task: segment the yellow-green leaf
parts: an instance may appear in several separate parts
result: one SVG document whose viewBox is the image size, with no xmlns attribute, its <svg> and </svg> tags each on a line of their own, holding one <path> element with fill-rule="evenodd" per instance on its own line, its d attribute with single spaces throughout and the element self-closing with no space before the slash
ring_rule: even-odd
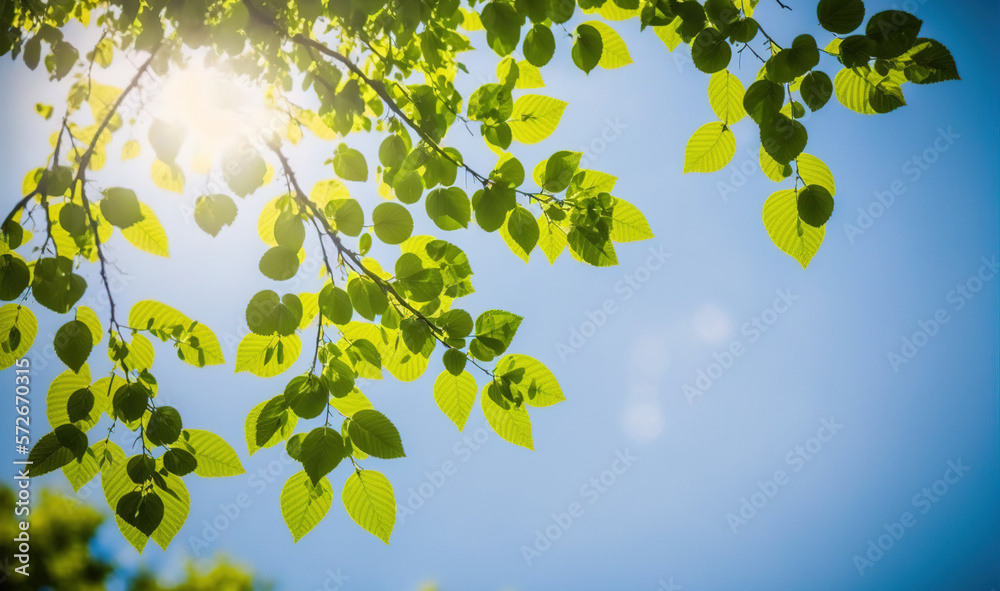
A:
<svg viewBox="0 0 1000 591">
<path fill-rule="evenodd" d="M 297 359 L 301 351 L 301 341 L 297 335 L 277 336 L 279 335 L 266 336 L 250 333 L 243 338 L 238 346 L 235 372 L 249 372 L 260 377 L 272 377 L 280 374 L 287 370 Z"/>
<path fill-rule="evenodd" d="M 614 207 L 612 214 L 612 228 L 610 234 L 611 240 L 615 242 L 630 242 L 648 239 L 654 236 L 645 217 L 634 205 L 620 198 L 615 198 Z"/>
<path fill-rule="evenodd" d="M 158 159 L 153 161 L 151 174 L 154 184 L 162 189 L 179 193 L 183 193 L 185 182 L 185 177 L 182 169 L 175 163 L 167 163 Z"/>
<path fill-rule="evenodd" d="M 726 166 L 731 160 L 735 153 L 736 144 L 734 135 L 724 122 L 712 122 L 702 126 L 693 134 L 688 143 L 685 152 L 684 172 L 715 172 Z"/>
<path fill-rule="evenodd" d="M 483 389 L 481 395 L 481 404 L 485 418 L 493 430 L 504 439 L 512 443 L 533 450 L 533 444 L 530 419 L 525 404 L 517 405 L 496 393 L 498 389 L 494 382 L 490 382 Z M 492 388 L 493 394 L 489 393 Z"/>
<path fill-rule="evenodd" d="M 802 267 L 806 268 L 822 243 L 825 233 L 825 227 L 816 228 L 804 223 L 799 219 L 797 207 L 797 195 L 795 190 L 782 190 L 771 195 L 766 201 L 763 208 L 763 219 L 764 225 L 773 242 L 783 251 L 799 261 Z"/>
<path fill-rule="evenodd" d="M 824 187 L 830 192 L 831 196 L 836 194 L 836 190 L 834 178 L 832 173 L 825 163 L 818 158 L 809 154 L 802 153 L 796 158 L 798 174 L 807 185 L 818 185 Z"/>
<path fill-rule="evenodd" d="M 342 495 L 343 504 L 348 513 L 357 524 L 388 544 L 394 526 L 396 514 L 396 504 L 392 485 L 385 476 L 372 470 L 356 470 L 346 481 Z"/>
<path fill-rule="evenodd" d="M 280 500 L 281 512 L 287 527 L 292 534 L 295 542 L 299 540 L 318 524 L 328 512 L 332 504 L 333 494 L 331 485 L 326 478 L 321 478 L 315 486 L 308 475 L 303 471 L 295 474 L 287 480 L 282 490 Z"/>
<path fill-rule="evenodd" d="M 747 116 L 743 104 L 745 88 L 739 79 L 726 70 L 722 70 L 712 75 L 710 79 L 708 91 L 710 104 L 714 112 L 725 124 L 732 125 Z"/>
<path fill-rule="evenodd" d="M 445 369 L 439 376 L 434 385 L 434 399 L 441 411 L 462 431 L 474 405 L 477 388 L 475 379 L 468 371 L 463 371 L 456 376 Z"/>
<path fill-rule="evenodd" d="M 607 24 L 600 21 L 588 21 L 582 24 L 589 25 L 597 29 L 601 37 L 603 47 L 598 65 L 605 69 L 616 69 L 633 63 L 625 42 L 617 32 Z"/>
<path fill-rule="evenodd" d="M 123 236 L 134 246 L 148 253 L 165 257 L 169 256 L 169 248 L 167 235 L 151 208 L 144 203 L 140 203 L 143 219 L 121 230 Z"/>
<path fill-rule="evenodd" d="M 520 143 L 531 144 L 538 143 L 551 135 L 558 125 L 562 115 L 568 103 L 557 99 L 540 95 L 527 94 L 520 97 L 514 103 L 513 110 L 508 122 L 513 138 Z"/>
</svg>

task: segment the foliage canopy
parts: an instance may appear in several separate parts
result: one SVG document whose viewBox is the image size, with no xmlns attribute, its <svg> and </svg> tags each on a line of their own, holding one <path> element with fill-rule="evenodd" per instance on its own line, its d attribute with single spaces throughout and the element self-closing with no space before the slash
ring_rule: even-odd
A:
<svg viewBox="0 0 1000 591">
<path fill-rule="evenodd" d="M 405 383 L 423 375 L 435 350 L 443 351 L 444 369 L 434 382 L 434 401 L 460 430 L 478 398 L 487 421 L 502 438 L 529 449 L 533 446 L 530 411 L 565 399 L 554 374 L 532 356 L 508 352 L 523 318 L 499 309 L 472 314 L 456 304 L 473 291 L 471 262 L 457 245 L 435 236 L 412 235 L 420 209 L 442 233 L 477 227 L 496 235 L 525 262 L 537 249 L 552 263 L 566 251 L 577 261 L 600 267 L 617 264 L 616 244 L 651 238 L 648 222 L 634 205 L 614 195 L 615 176 L 581 168 L 582 153 L 560 150 L 527 169 L 510 150 L 547 139 L 557 127 L 568 103 L 542 94 L 542 71 L 555 57 L 561 30 L 570 36 L 569 60 L 589 76 L 633 62 L 624 41 L 608 21 L 653 31 L 671 51 L 688 44 L 694 64 L 708 75 L 708 100 L 719 120 L 700 126 L 687 143 L 683 172 L 713 173 L 728 165 L 735 152 L 734 126 L 748 117 L 759 128 L 761 169 L 783 187 L 763 202 L 763 224 L 776 245 L 806 267 L 821 245 L 836 193 L 832 171 L 807 152 L 806 110 L 819 111 L 833 98 L 859 114 L 889 113 L 904 105 L 903 86 L 959 79 L 956 63 L 942 43 L 921 36 L 922 20 L 896 9 L 867 16 L 862 0 L 820 0 L 815 19 L 833 38 L 823 47 L 811 33 L 780 43 L 758 21 L 757 0 L 527 0 L 458 1 L 288 0 L 31 0 L 3 3 L 0 13 L 0 51 L 71 84 L 64 111 L 39 103 L 38 114 L 57 123 L 48 160 L 24 178 L 22 196 L 1 225 L 0 294 L 0 368 L 12 367 L 34 342 L 37 310 L 69 315 L 53 345 L 68 369 L 52 382 L 46 404 L 52 431 L 36 441 L 30 455 L 33 476 L 60 469 L 77 489 L 98 475 L 123 535 L 141 552 L 149 539 L 165 548 L 186 520 L 190 502 L 183 477 L 227 477 L 244 472 L 235 449 L 221 437 L 183 422 L 181 410 L 157 403 L 154 339 L 172 347 L 180 361 L 200 367 L 228 362 L 211 328 L 162 302 L 142 300 L 125 313 L 115 308 L 104 245 L 123 240 L 155 257 L 169 255 L 169 239 L 154 210 L 132 189 L 100 176 L 118 137 L 123 161 L 153 150 L 152 181 L 163 190 L 184 192 L 188 175 L 216 173 L 225 182 L 197 199 L 194 216 L 200 229 L 222 241 L 243 200 L 267 192 L 270 198 L 259 220 L 259 270 L 275 287 L 248 296 L 247 335 L 238 346 L 234 370 L 268 378 L 283 374 L 304 354 L 313 360 L 307 372 L 289 379 L 280 394 L 255 406 L 244 423 L 248 453 L 280 445 L 302 466 L 281 491 L 281 511 L 296 541 L 316 526 L 333 504 L 332 475 L 346 473 L 341 502 L 357 523 L 388 544 L 396 514 L 392 485 L 365 463 L 405 456 L 403 440 L 388 416 L 375 409 L 357 384 L 389 375 Z M 174 120 L 136 124 L 137 97 L 158 92 L 159 77 L 170 76 L 194 60 L 262 86 L 271 118 L 263 132 L 255 129 L 185 166 L 190 132 Z M 327 161 L 333 176 L 305 190 L 284 150 L 307 132 L 332 144 Z M 501 59 L 495 75 L 463 97 L 455 83 L 467 70 L 460 58 L 478 33 Z M 444 138 L 457 122 L 477 130 L 498 159 L 491 171 L 474 170 Z M 279 284 L 298 275 L 308 241 L 323 248 L 323 271 L 310 292 L 280 293 Z M 110 303 L 106 319 L 78 302 L 90 285 L 79 269 L 91 262 Z M 103 83 L 101 71 L 126 56 L 137 65 L 123 89 Z M 735 55 L 748 51 L 761 65 L 749 88 L 730 70 Z M 142 451 L 130 456 L 109 437 L 117 425 L 134 432 Z M 93 46 L 76 47 L 67 32 L 74 20 L 99 34 Z M 358 150 L 352 139 L 369 132 L 381 138 L 377 153 Z M 383 200 L 371 209 L 354 196 L 366 189 L 374 184 Z M 394 260 L 372 256 L 375 241 L 400 249 Z M 98 348 L 106 348 L 111 371 L 96 373 Z M 107 437 L 87 435 L 105 414 L 110 422 Z M 45 219 L 40 229 L 30 225 L 27 214 L 40 209 Z M 821 61 L 840 70 L 834 77 L 819 69 Z"/>
</svg>

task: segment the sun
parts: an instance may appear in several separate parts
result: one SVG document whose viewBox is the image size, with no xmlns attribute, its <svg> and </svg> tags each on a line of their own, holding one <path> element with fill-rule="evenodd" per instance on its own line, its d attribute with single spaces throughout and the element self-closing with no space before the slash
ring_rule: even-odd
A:
<svg viewBox="0 0 1000 591">
<path fill-rule="evenodd" d="M 192 143 L 197 153 L 211 156 L 240 141 L 259 138 L 266 135 L 268 131 L 280 128 L 283 114 L 268 103 L 267 94 L 262 86 L 240 78 L 223 67 L 207 66 L 200 61 L 192 59 L 184 68 L 175 70 L 164 83 L 156 111 L 157 118 L 185 128 L 186 140 Z"/>
</svg>

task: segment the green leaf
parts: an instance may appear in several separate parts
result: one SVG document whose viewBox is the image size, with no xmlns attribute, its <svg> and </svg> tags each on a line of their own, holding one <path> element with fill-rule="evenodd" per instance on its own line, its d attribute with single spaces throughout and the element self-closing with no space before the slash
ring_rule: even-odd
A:
<svg viewBox="0 0 1000 591">
<path fill-rule="evenodd" d="M 551 59 L 555 50 L 555 39 L 549 27 L 542 24 L 536 24 L 528 32 L 525 37 L 523 44 L 523 52 L 528 62 L 538 67 L 546 65 Z"/>
<path fill-rule="evenodd" d="M 800 87 L 800 95 L 807 106 L 813 111 L 819 110 L 828 102 L 832 95 L 833 91 L 833 83 L 826 73 L 819 71 L 814 71 L 805 75 L 802 80 Z"/>
<path fill-rule="evenodd" d="M 796 160 L 798 173 L 806 185 L 818 185 L 824 188 L 832 195 L 836 195 L 836 190 L 834 178 L 829 168 L 818 158 L 812 155 L 803 153 Z"/>
<path fill-rule="evenodd" d="M 518 98 L 514 103 L 508 124 L 514 140 L 526 144 L 538 143 L 551 135 L 557 127 L 568 103 L 563 101 L 542 95 L 526 94 Z"/>
<path fill-rule="evenodd" d="M 134 491 L 124 495 L 119 499 L 115 509 L 117 515 L 130 525 L 134 527 L 147 536 L 150 536 L 163 520 L 164 508 L 163 502 L 155 492 L 145 493 Z"/>
<path fill-rule="evenodd" d="M 73 273 L 73 262 L 69 259 L 61 256 L 42 258 L 35 264 L 32 285 L 32 294 L 37 302 L 58 313 L 63 314 L 69 311 L 83 295 L 86 290 L 87 284 L 83 277 Z"/>
<path fill-rule="evenodd" d="M 187 451 L 179 448 L 177 449 L 170 449 L 163 454 L 162 459 L 164 467 L 173 474 L 182 477 L 194 471 L 197 467 L 197 461 L 194 455 Z"/>
<path fill-rule="evenodd" d="M 235 476 L 246 473 L 236 453 L 229 444 L 216 434 L 207 431 L 194 429 L 185 429 L 178 440 L 178 445 L 183 445 L 197 459 L 196 475 L 203 477 L 222 477 Z"/>
<path fill-rule="evenodd" d="M 352 416 L 348 425 L 348 432 L 352 445 L 364 452 L 374 457 L 385 459 L 404 457 L 405 455 L 400 436 L 395 426 L 382 414 L 375 410 L 360 410 Z"/>
<path fill-rule="evenodd" d="M 303 308 L 300 298 L 293 294 L 286 294 L 279 300 L 278 294 L 271 290 L 263 290 L 253 296 L 247 306 L 245 315 L 248 327 L 255 335 L 270 336 L 276 333 L 283 336 L 293 335 L 303 319 Z"/>
<path fill-rule="evenodd" d="M 712 109 L 721 120 L 729 126 L 743 119 L 746 114 L 743 104 L 745 90 L 739 79 L 726 70 L 721 70 L 711 76 L 708 91 L 709 99 Z"/>
<path fill-rule="evenodd" d="M 334 170 L 337 175 L 347 181 L 365 182 L 368 178 L 368 168 L 367 163 L 363 154 L 357 150 L 348 148 L 342 143 L 334 156 L 333 163 Z"/>
<path fill-rule="evenodd" d="M 782 190 L 771 195 L 765 202 L 763 209 L 763 220 L 765 228 L 776 246 L 797 260 L 805 269 L 822 244 L 825 233 L 825 227 L 815 228 L 807 224 L 803 224 L 799 218 L 797 206 L 797 196 L 795 190 Z"/>
<path fill-rule="evenodd" d="M 381 203 L 373 210 L 372 219 L 375 235 L 383 242 L 387 244 L 399 244 L 411 236 L 413 228 L 413 220 L 407 209 L 399 204 L 391 203 Z"/>
<path fill-rule="evenodd" d="M 501 394 L 502 387 L 496 381 L 492 381 L 483 388 L 481 396 L 481 403 L 486 420 L 493 430 L 501 437 L 509 442 L 533 450 L 533 445 L 530 418 L 524 404 L 516 405 Z"/>
<path fill-rule="evenodd" d="M 104 190 L 104 198 L 99 201 L 101 213 L 107 221 L 113 225 L 123 229 L 137 223 L 143 219 L 140 203 L 134 191 L 117 187 Z"/>
<path fill-rule="evenodd" d="M 328 202 L 325 207 L 325 211 L 327 216 L 332 218 L 335 229 L 340 232 L 349 236 L 357 236 L 362 232 L 364 225 L 364 213 L 359 203 L 353 199 L 335 199 Z"/>
<path fill-rule="evenodd" d="M 21 296 L 31 280 L 31 272 L 24 260 L 12 254 L 0 255 L 0 299 L 7 301 L 15 300 Z"/>
<path fill-rule="evenodd" d="M 495 374 L 498 378 L 506 382 L 512 391 L 516 389 L 523 398 L 525 404 L 538 407 L 551 406 L 566 399 L 554 375 L 539 361 L 531 357 L 518 354 L 512 354 L 506 356 L 497 363 Z"/>
<path fill-rule="evenodd" d="M 383 166 L 393 168 L 399 166 L 403 161 L 408 151 L 406 145 L 401 137 L 396 134 L 391 134 L 386 137 L 381 144 L 379 150 L 379 159 Z"/>
<path fill-rule="evenodd" d="M 425 205 L 428 217 L 442 230 L 449 231 L 467 227 L 471 217 L 471 206 L 470 201 L 465 192 L 460 187 L 437 188 L 428 194 L 425 201 Z"/>
<path fill-rule="evenodd" d="M 369 320 L 374 320 L 376 316 L 382 314 L 388 306 L 388 301 L 385 291 L 371 279 L 365 276 L 355 276 L 348 281 L 347 291 L 354 309 L 360 315 Z"/>
<path fill-rule="evenodd" d="M 693 134 L 686 147 L 685 156 L 684 172 L 714 172 L 720 170 L 728 164 L 735 154 L 736 143 L 734 135 L 724 122 L 712 122 L 702 126 Z"/>
<path fill-rule="evenodd" d="M 151 168 L 151 177 L 155 185 L 162 189 L 178 193 L 183 193 L 185 182 L 185 176 L 182 168 L 177 164 L 173 162 L 165 162 L 158 159 L 153 161 Z"/>
<path fill-rule="evenodd" d="M 536 221 L 539 228 L 539 233 L 538 246 L 552 265 L 567 246 L 567 231 L 556 223 L 550 220 L 544 215 L 538 217 Z"/>
<path fill-rule="evenodd" d="M 63 325 L 57 332 L 54 341 L 55 352 L 60 359 L 75 372 L 79 371 L 89 356 L 93 347 L 93 338 L 87 325 L 77 320 L 73 320 Z"/>
<path fill-rule="evenodd" d="M 347 480 L 343 489 L 342 502 L 348 513 L 357 524 L 384 542 L 388 545 L 395 521 L 397 508 L 392 486 L 386 477 L 380 473 L 372 470 L 356 470 Z"/>
<path fill-rule="evenodd" d="M 600 58 L 598 62 L 599 66 L 605 69 L 614 69 L 628 65 L 633 63 L 625 42 L 615 30 L 606 24 L 600 21 L 588 21 L 583 24 L 593 27 L 599 32 L 601 39 L 601 45 Z"/>
<path fill-rule="evenodd" d="M 309 419 L 319 416 L 327 407 L 330 394 L 329 390 L 319 377 L 313 374 L 303 376 L 295 376 L 286 386 L 284 392 L 284 402 L 299 417 Z"/>
<path fill-rule="evenodd" d="M 489 310 L 480 314 L 475 323 L 476 342 L 490 350 L 493 356 L 503 354 L 510 345 L 518 329 L 523 318 L 515 314 L 500 310 Z"/>
<path fill-rule="evenodd" d="M 244 140 L 240 144 L 225 151 L 221 157 L 221 165 L 224 180 L 231 190 L 239 197 L 246 197 L 262 186 L 267 175 L 267 165 L 259 153 L 248 141 Z"/>
<path fill-rule="evenodd" d="M 129 326 L 155 330 L 170 334 L 178 331 L 183 341 L 175 344 L 181 359 L 190 364 L 199 367 L 225 363 L 224 357 L 217 338 L 208 327 L 189 318 L 174 308 L 153 300 L 143 300 L 134 304 L 129 314 Z"/>
<path fill-rule="evenodd" d="M 275 246 L 268 250 L 262 257 L 259 264 L 259 270 L 267 277 L 276 281 L 284 281 L 290 279 L 295 276 L 298 271 L 299 265 L 299 261 L 297 253 L 283 246 Z"/>
<path fill-rule="evenodd" d="M 396 262 L 394 271 L 397 283 L 410 301 L 419 302 L 430 302 L 441 295 L 444 287 L 442 275 L 438 269 L 430 268 L 424 268 L 422 260 L 416 255 L 412 253 L 404 253 Z"/>
<path fill-rule="evenodd" d="M 446 370 L 439 375 L 434 384 L 434 399 L 441 411 L 455 424 L 459 431 L 463 430 L 475 401 L 477 388 L 475 379 L 468 371 L 461 371 L 457 375 Z"/>
<path fill-rule="evenodd" d="M 610 239 L 615 242 L 628 242 L 644 240 L 654 237 L 645 217 L 634 205 L 620 198 L 615 198 L 612 214 L 612 228 L 610 234 Z"/>
<path fill-rule="evenodd" d="M 564 191 L 570 184 L 579 167 L 583 155 L 581 152 L 559 151 L 550 156 L 547 160 L 536 167 L 533 175 L 536 182 L 544 191 L 554 194 Z"/>
<path fill-rule="evenodd" d="M 297 335 L 277 336 L 265 336 L 253 334 L 248 334 L 241 340 L 237 350 L 237 356 L 235 368 L 236 373 L 246 371 L 260 377 L 271 377 L 281 374 L 294 364 L 301 352 L 301 341 Z"/>
<path fill-rule="evenodd" d="M 875 112 L 881 114 L 887 113 L 906 105 L 906 102 L 901 87 L 885 80 L 870 88 L 869 93 L 869 103 Z"/>
<path fill-rule="evenodd" d="M 490 184 L 482 190 L 478 190 L 473 196 L 472 205 L 475 215 L 476 222 L 484 231 L 491 232 L 498 230 L 506 220 L 507 212 L 514 208 L 516 201 L 514 190 L 508 187 L 502 187 L 496 184 Z"/>
<path fill-rule="evenodd" d="M 135 247 L 145 252 L 159 256 L 168 257 L 169 251 L 168 238 L 163 228 L 151 208 L 144 204 L 140 204 L 142 215 L 142 220 L 122 229 L 122 235 Z"/>
<path fill-rule="evenodd" d="M 808 34 L 797 36 L 790 47 L 781 50 L 767 61 L 766 68 L 768 80 L 778 83 L 789 83 L 810 70 L 819 63 L 819 51 L 814 37 Z"/>
<path fill-rule="evenodd" d="M 180 436 L 182 429 L 182 420 L 180 414 L 175 408 L 168 406 L 159 406 L 151 413 L 144 433 L 153 445 L 168 445 L 174 443 Z"/>
<path fill-rule="evenodd" d="M 182 125 L 164 121 L 160 119 L 155 119 L 149 128 L 148 137 L 150 144 L 156 153 L 158 159 L 167 162 L 173 162 L 178 154 L 182 144 L 186 135 L 186 131 Z"/>
<path fill-rule="evenodd" d="M 262 448 L 269 448 L 290 437 L 294 431 L 298 418 L 286 405 L 283 393 L 269 400 L 259 403 L 248 413 L 245 423 L 245 433 L 249 454 L 252 455 Z"/>
<path fill-rule="evenodd" d="M 769 80 L 761 80 L 755 82 L 747 89 L 743 102 L 745 110 L 757 124 L 761 124 L 769 117 L 779 112 L 784 100 L 784 90 L 782 86 Z"/>
<path fill-rule="evenodd" d="M 731 60 L 732 52 L 725 35 L 713 28 L 706 28 L 697 34 L 691 45 L 691 53 L 693 62 L 698 69 L 706 73 L 714 73 L 725 69 Z"/>
<path fill-rule="evenodd" d="M 199 197 L 196 202 L 194 213 L 195 220 L 198 226 L 207 233 L 216 237 L 223 226 L 230 226 L 235 220 L 237 213 L 237 207 L 235 203 L 229 196 L 220 194 L 214 194 Z"/>
<path fill-rule="evenodd" d="M 333 495 L 331 486 L 328 480 L 322 477 L 315 485 L 306 472 L 302 471 L 295 474 L 288 479 L 282 489 L 280 500 L 282 516 L 296 543 L 315 527 L 327 514 L 332 504 Z"/>
<path fill-rule="evenodd" d="M 864 20 L 865 12 L 865 7 L 862 0 L 820 0 L 817 7 L 817 17 L 821 26 L 828 31 L 837 34 L 847 34 L 858 28 Z"/>
<path fill-rule="evenodd" d="M 30 464 L 29 470 L 32 477 L 39 476 L 61 468 L 75 460 L 74 452 L 63 445 L 55 431 L 43 435 L 32 448 L 28 457 Z M 62 425 L 61 427 L 76 428 L 69 425 Z"/>
<path fill-rule="evenodd" d="M 115 392 L 112 404 L 115 417 L 126 422 L 132 422 L 141 418 L 147 409 L 149 399 L 152 394 L 148 388 L 140 382 L 134 382 L 120 385 Z"/>
<path fill-rule="evenodd" d="M 274 237 L 278 245 L 283 246 L 294 252 L 298 252 L 302 247 L 305 237 L 305 227 L 303 221 L 297 214 L 293 214 L 289 212 L 282 212 L 278 217 L 274 225 Z"/>
<path fill-rule="evenodd" d="M 580 24 L 575 31 L 575 39 L 572 48 L 571 53 L 573 61 L 580 69 L 589 74 L 599 63 L 602 57 L 603 49 L 603 40 L 600 31 L 590 24 Z"/>
<path fill-rule="evenodd" d="M 321 291 L 318 297 L 318 304 L 320 313 L 328 320 L 338 325 L 342 325 L 348 323 L 353 316 L 353 309 L 350 297 L 346 291 L 340 288 L 335 286 L 331 283 L 327 283 Z"/>
<path fill-rule="evenodd" d="M 301 442 L 300 460 L 313 485 L 317 484 L 328 474 L 348 455 L 341 434 L 329 427 L 318 427 L 310 432 Z"/>
<path fill-rule="evenodd" d="M 906 79 L 916 84 L 928 84 L 951 80 L 959 80 L 960 76 L 954 58 L 950 52 L 943 44 L 931 39 L 917 39 L 914 45 L 908 53 L 911 63 L 905 67 Z"/>
<path fill-rule="evenodd" d="M 871 54 L 876 58 L 889 59 L 899 57 L 905 53 L 915 44 L 922 26 L 922 21 L 913 15 L 903 11 L 895 10 L 888 10 L 877 13 L 870 18 L 866 26 L 865 35 L 874 42 Z"/>
<path fill-rule="evenodd" d="M 844 68 L 834 78 L 834 87 L 839 103 L 851 110 L 863 114 L 877 114 L 870 102 L 870 93 L 874 85 L 868 78 L 876 75 L 867 68 Z"/>
<path fill-rule="evenodd" d="M 480 12 L 480 19 L 487 33 L 487 43 L 498 55 L 507 56 L 515 50 L 520 39 L 520 30 L 525 18 L 519 15 L 512 5 L 497 1 L 492 1 L 483 6 Z"/>
<path fill-rule="evenodd" d="M 103 453 L 103 447 L 104 441 L 99 441 L 78 460 L 74 459 L 69 462 L 62 467 L 62 471 L 73 488 L 75 492 L 78 492 L 95 477 L 99 470 L 98 456 L 95 454 L 94 449 L 102 450 L 98 453 Z"/>
<path fill-rule="evenodd" d="M 54 427 L 64 424 L 72 423 L 79 428 L 86 431 L 93 427 L 99 419 L 102 412 L 108 410 L 108 384 L 95 383 L 90 389 L 94 396 L 93 404 L 85 416 L 74 421 L 70 414 L 70 401 L 78 391 L 89 389 L 91 377 L 89 368 L 85 363 L 78 373 L 68 369 L 54 378 L 51 382 L 47 393 L 45 406 L 46 416 L 50 426 Z M 81 411 L 86 404 L 85 394 L 80 394 L 74 404 L 74 413 Z M 98 384 L 104 385 L 104 389 L 98 389 Z M 123 380 L 119 383 L 124 384 Z"/>
<path fill-rule="evenodd" d="M 161 549 L 166 549 L 172 540 L 184 525 L 190 509 L 190 497 L 187 489 L 182 479 L 176 475 L 169 473 L 164 474 L 163 470 L 159 470 L 159 475 L 154 477 L 155 488 L 163 502 L 164 508 L 163 520 L 150 537 Z"/>
<path fill-rule="evenodd" d="M 819 185 L 809 185 L 799 190 L 797 198 L 797 209 L 800 219 L 807 224 L 814 227 L 822 227 L 832 215 L 834 207 L 833 197 L 827 189 Z"/>
<path fill-rule="evenodd" d="M 525 208 L 518 205 L 508 213 L 506 222 L 500 229 L 501 235 L 511 250 L 515 254 L 524 261 L 528 262 L 530 254 L 539 240 L 539 231 L 537 223 L 533 215 Z"/>
<path fill-rule="evenodd" d="M 805 127 L 797 121 L 779 113 L 765 119 L 760 128 L 761 143 L 767 153 L 779 163 L 786 164 L 795 159 L 804 149 L 807 143 L 808 137 Z"/>
<path fill-rule="evenodd" d="M 330 404 L 338 411 L 346 416 L 350 417 L 359 411 L 372 408 L 372 404 L 362 392 L 355 387 L 347 396 L 331 399 Z"/>
<path fill-rule="evenodd" d="M 606 238 L 599 233 L 588 228 L 572 227 L 567 236 L 567 240 L 570 251 L 574 258 L 597 267 L 614 266 L 618 263 L 614 246 L 610 239 Z"/>
<path fill-rule="evenodd" d="M 73 423 L 87 420 L 90 416 L 95 404 L 96 399 L 92 391 L 88 388 L 81 388 L 70 395 L 66 405 L 66 409 L 69 421 Z"/>
</svg>

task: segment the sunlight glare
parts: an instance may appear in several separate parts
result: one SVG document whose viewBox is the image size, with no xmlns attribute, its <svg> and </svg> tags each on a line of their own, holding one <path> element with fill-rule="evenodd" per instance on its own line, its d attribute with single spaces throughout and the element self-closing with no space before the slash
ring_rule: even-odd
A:
<svg viewBox="0 0 1000 591">
<path fill-rule="evenodd" d="M 194 59 L 185 68 L 176 71 L 164 82 L 159 107 L 159 118 L 184 126 L 198 153 L 216 154 L 226 147 L 242 139 L 256 139 L 270 129 L 277 129 L 281 114 L 269 106 L 264 89 L 259 86 L 240 79 L 232 73 L 216 67 L 207 67 Z"/>
</svg>

